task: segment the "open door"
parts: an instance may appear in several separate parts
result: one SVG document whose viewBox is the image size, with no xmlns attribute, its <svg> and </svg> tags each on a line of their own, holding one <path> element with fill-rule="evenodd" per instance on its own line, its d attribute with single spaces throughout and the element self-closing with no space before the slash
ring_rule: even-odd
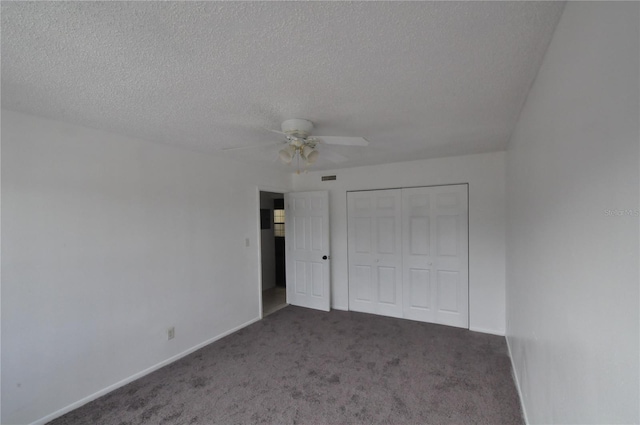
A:
<svg viewBox="0 0 640 425">
<path fill-rule="evenodd" d="M 330 276 L 329 223 L 328 191 L 314 191 L 312 192 L 297 192 L 285 194 L 285 216 L 286 273 L 287 289 L 287 304 L 327 311 L 330 311 Z"/>
</svg>

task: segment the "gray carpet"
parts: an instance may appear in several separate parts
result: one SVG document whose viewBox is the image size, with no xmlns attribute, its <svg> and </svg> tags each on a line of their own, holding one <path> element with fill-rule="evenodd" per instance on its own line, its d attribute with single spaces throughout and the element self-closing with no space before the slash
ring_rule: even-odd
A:
<svg viewBox="0 0 640 425">
<path fill-rule="evenodd" d="M 522 416 L 504 338 L 455 328 L 352 312 L 334 311 L 328 313 L 289 306 L 174 363 L 108 394 L 51 422 L 56 425 L 74 424 L 286 424 L 523 424 Z"/>
</svg>

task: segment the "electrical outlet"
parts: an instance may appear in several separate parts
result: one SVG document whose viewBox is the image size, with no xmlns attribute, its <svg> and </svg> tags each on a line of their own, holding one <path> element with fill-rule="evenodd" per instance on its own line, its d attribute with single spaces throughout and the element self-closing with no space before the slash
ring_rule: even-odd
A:
<svg viewBox="0 0 640 425">
<path fill-rule="evenodd" d="M 172 327 L 167 330 L 168 340 L 170 340 L 174 338 L 175 336 L 175 327 Z"/>
</svg>

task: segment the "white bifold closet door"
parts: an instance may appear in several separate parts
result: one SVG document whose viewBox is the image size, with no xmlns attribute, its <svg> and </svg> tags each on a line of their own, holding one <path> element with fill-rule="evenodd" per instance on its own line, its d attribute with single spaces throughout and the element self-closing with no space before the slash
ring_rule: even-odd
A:
<svg viewBox="0 0 640 425">
<path fill-rule="evenodd" d="M 359 192 L 348 192 L 349 304 L 351 310 L 468 328 L 468 206 L 467 185 L 451 185 L 427 187 Z"/>
<path fill-rule="evenodd" d="M 349 302 L 350 310 L 403 318 L 402 304 L 401 205 L 401 193 L 397 190 L 379 190 L 381 191 L 348 192 L 348 242 L 349 276 Z"/>
</svg>

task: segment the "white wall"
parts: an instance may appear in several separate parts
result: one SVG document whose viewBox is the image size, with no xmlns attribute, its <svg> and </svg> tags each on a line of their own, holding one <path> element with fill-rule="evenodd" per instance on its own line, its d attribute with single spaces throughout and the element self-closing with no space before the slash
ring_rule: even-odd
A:
<svg viewBox="0 0 640 425">
<path fill-rule="evenodd" d="M 639 99 L 640 3 L 607 3 L 569 2 L 559 23 L 536 80 L 529 94 L 508 150 L 507 311 L 507 338 L 529 423 L 640 423 L 639 408 L 639 247 Z"/>
<path fill-rule="evenodd" d="M 2 424 L 28 423 L 63 410 L 86 398 L 227 332 L 259 318 L 258 184 L 289 188 L 291 175 L 241 166 L 232 161 L 3 110 L 2 125 Z M 169 326 L 175 326 L 176 338 L 168 342 L 166 333 Z M 250 239 L 251 247 L 245 247 L 245 237 Z"/>
<path fill-rule="evenodd" d="M 316 190 L 328 190 L 330 207 L 331 247 L 332 308 L 348 310 L 347 216 L 346 192 L 354 190 L 377 189 L 462 183 L 469 183 L 469 241 L 470 257 L 469 279 L 470 329 L 479 331 L 504 335 L 505 295 L 505 230 L 504 226 L 505 200 L 505 152 L 425 160 L 354 168 L 324 172 L 312 172 L 295 176 L 293 182 L 295 191 Z M 321 175 L 335 175 L 338 180 L 322 182 Z"/>
</svg>

